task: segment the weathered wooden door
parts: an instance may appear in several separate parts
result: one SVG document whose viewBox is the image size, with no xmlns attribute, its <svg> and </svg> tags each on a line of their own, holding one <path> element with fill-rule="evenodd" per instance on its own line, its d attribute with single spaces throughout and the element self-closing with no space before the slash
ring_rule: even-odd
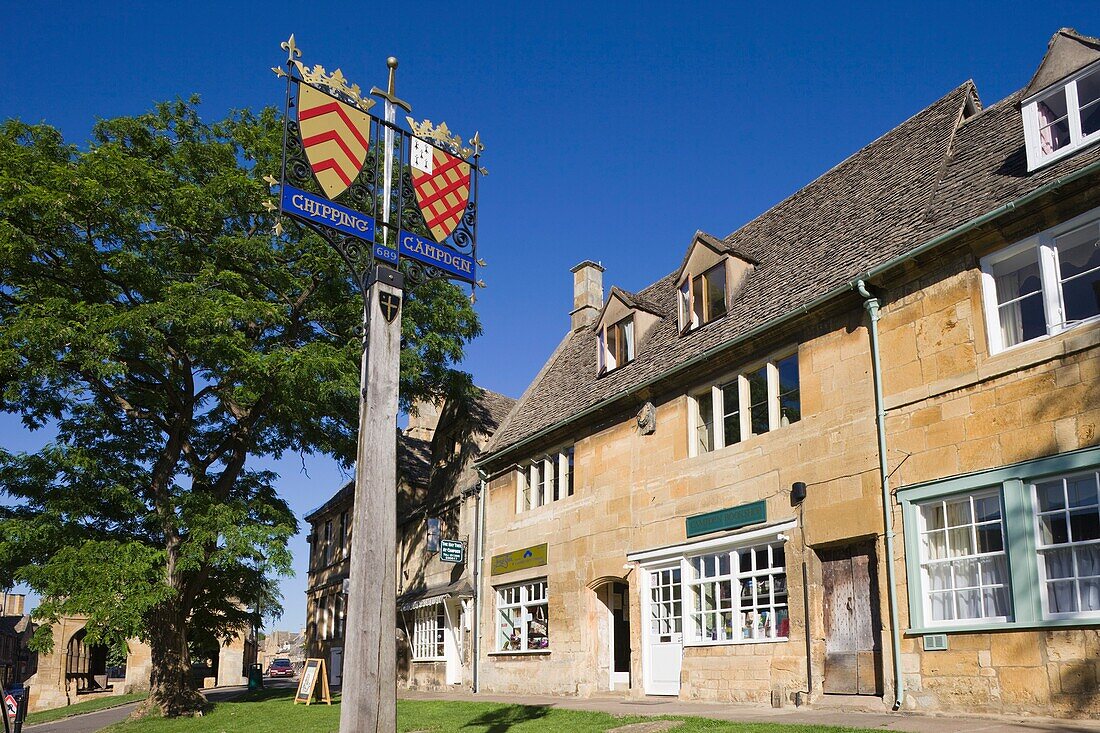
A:
<svg viewBox="0 0 1100 733">
<path fill-rule="evenodd" d="M 873 547 L 869 545 L 854 545 L 820 552 L 824 592 L 824 616 L 826 651 L 823 692 L 834 694 L 882 695 L 882 676 L 879 601 Z"/>
</svg>

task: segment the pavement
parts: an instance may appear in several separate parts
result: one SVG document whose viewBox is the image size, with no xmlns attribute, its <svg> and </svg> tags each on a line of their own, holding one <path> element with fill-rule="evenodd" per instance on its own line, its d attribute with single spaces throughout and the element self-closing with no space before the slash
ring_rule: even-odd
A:
<svg viewBox="0 0 1100 733">
<path fill-rule="evenodd" d="M 133 703 L 91 713 L 82 714 L 51 722 L 27 726 L 22 729 L 28 733 L 94 733 L 126 719 L 140 703 Z M 213 702 L 228 700 L 247 691 L 247 686 L 234 686 L 207 690 L 203 691 L 209 700 Z M 297 683 L 295 679 L 265 680 L 265 687 L 294 689 Z"/>
<path fill-rule="evenodd" d="M 716 704 L 649 698 L 635 700 L 622 697 L 599 697 L 586 699 L 565 697 L 505 695 L 444 692 L 400 691 L 399 698 L 414 700 L 462 700 L 550 707 L 635 716 L 693 716 L 733 722 L 822 725 L 920 733 L 1100 733 L 1100 720 L 1064 720 L 1021 717 L 966 717 L 856 711 L 829 707 L 775 708 L 742 704 Z"/>
</svg>

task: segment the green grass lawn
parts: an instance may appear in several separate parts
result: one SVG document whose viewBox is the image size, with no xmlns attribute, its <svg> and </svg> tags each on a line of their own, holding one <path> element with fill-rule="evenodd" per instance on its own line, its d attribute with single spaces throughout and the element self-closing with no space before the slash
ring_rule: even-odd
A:
<svg viewBox="0 0 1100 733">
<path fill-rule="evenodd" d="M 651 717 L 618 717 L 605 714 L 543 707 L 457 701 L 398 701 L 398 732 L 428 731 L 442 733 L 544 733 L 564 731 L 571 733 L 590 733 L 655 719 Z M 339 725 L 339 704 L 293 705 L 291 690 L 268 690 L 247 695 L 230 702 L 218 703 L 211 713 L 201 718 L 172 720 L 156 719 L 122 723 L 107 729 L 106 733 L 283 733 L 287 731 L 308 731 L 312 733 L 337 733 Z M 674 729 L 677 733 L 717 732 L 758 733 L 857 733 L 857 729 L 761 724 L 736 724 L 697 718 L 669 717 L 684 723 Z"/>
<path fill-rule="evenodd" d="M 49 722 L 81 714 L 93 712 L 143 700 L 148 696 L 144 692 L 124 695 L 103 695 L 87 701 L 68 706 L 29 714 L 26 720 L 26 726 Z"/>
</svg>

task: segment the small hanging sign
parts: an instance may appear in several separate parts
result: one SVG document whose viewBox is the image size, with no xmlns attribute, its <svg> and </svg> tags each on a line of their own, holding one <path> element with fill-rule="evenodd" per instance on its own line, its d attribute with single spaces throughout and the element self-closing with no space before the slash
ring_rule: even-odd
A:
<svg viewBox="0 0 1100 733">
<path fill-rule="evenodd" d="M 446 562 L 460 564 L 464 562 L 465 558 L 465 545 L 463 541 L 445 539 L 440 541 L 440 548 L 439 557 L 442 562 Z"/>
</svg>

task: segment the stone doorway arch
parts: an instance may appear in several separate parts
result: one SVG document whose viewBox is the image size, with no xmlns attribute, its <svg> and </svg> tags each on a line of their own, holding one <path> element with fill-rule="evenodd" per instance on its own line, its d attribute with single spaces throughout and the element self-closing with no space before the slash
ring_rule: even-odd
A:
<svg viewBox="0 0 1100 733">
<path fill-rule="evenodd" d="M 71 690 L 71 694 L 80 695 L 109 689 L 107 682 L 107 663 L 108 649 L 102 645 L 91 645 L 86 643 L 86 629 L 81 629 L 72 635 L 67 644 L 65 656 L 65 676 L 66 688 Z"/>
<path fill-rule="evenodd" d="M 631 687 L 631 625 L 629 587 L 624 578 L 613 576 L 601 576 L 586 585 L 596 596 L 595 631 L 596 646 L 594 653 L 601 689 L 624 692 Z"/>
</svg>

